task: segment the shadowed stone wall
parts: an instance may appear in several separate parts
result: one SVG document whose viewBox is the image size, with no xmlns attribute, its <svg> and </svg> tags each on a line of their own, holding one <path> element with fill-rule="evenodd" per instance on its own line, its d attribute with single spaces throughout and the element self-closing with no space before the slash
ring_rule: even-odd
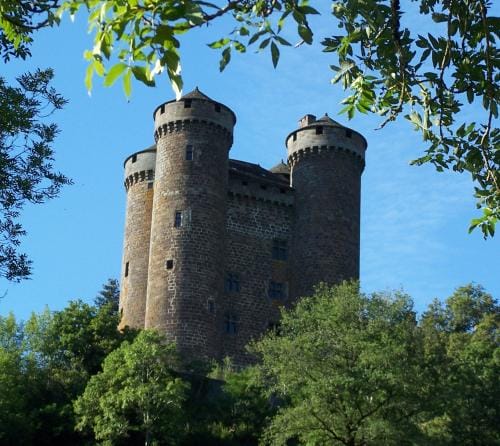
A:
<svg viewBox="0 0 500 446">
<path fill-rule="evenodd" d="M 120 327 L 128 326 L 137 328 L 144 327 L 146 304 L 151 221 L 153 197 L 154 191 L 153 186 L 155 166 L 156 152 L 154 147 L 131 156 L 124 162 L 125 172 L 125 186 L 127 193 L 127 197 L 123 253 L 121 273 L 120 308 L 121 316 Z"/>
</svg>

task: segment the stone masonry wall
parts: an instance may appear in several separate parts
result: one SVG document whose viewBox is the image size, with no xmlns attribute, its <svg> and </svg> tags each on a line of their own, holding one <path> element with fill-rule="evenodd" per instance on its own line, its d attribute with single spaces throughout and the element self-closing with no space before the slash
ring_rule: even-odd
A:
<svg viewBox="0 0 500 446">
<path fill-rule="evenodd" d="M 223 285 L 222 267 L 224 251 L 225 205 L 227 191 L 228 151 L 232 141 L 232 134 L 225 128 L 205 122 L 184 120 L 173 125 L 165 124 L 157 143 L 157 158 L 148 288 L 146 320 L 146 328 L 156 328 L 166 333 L 169 339 L 177 342 L 178 350 L 187 358 L 213 358 L 220 356 L 216 316 L 208 310 L 208 299 L 219 301 Z M 182 227 L 174 227 L 175 211 L 182 211 Z M 187 144 L 193 146 L 193 160 L 186 160 L 185 153 Z M 166 264 L 172 260 L 172 269 Z"/>
<path fill-rule="evenodd" d="M 245 347 L 251 340 L 259 337 L 272 325 L 279 321 L 279 307 L 289 303 L 289 299 L 271 299 L 268 295 L 269 282 L 273 281 L 289 285 L 289 261 L 273 260 L 272 256 L 273 240 L 278 239 L 291 243 L 291 228 L 293 220 L 293 207 L 286 205 L 240 197 L 230 193 L 227 202 L 227 218 L 226 222 L 227 234 L 224 268 L 225 276 L 229 273 L 238 275 L 240 287 L 238 292 L 224 292 L 224 299 L 220 311 L 224 319 L 229 316 L 236 319 L 236 333 L 226 333 L 224 322 L 220 329 L 222 335 L 222 356 L 230 356 L 237 365 L 248 363 L 251 359 L 245 351 Z"/>
<path fill-rule="evenodd" d="M 148 270 L 152 208 L 154 191 L 153 187 L 155 158 L 155 151 L 144 151 L 129 158 L 125 164 L 125 187 L 127 191 L 127 198 L 121 278 L 120 305 L 121 318 L 120 323 L 120 328 L 127 326 L 135 328 L 144 328 L 148 274 Z"/>
<path fill-rule="evenodd" d="M 292 252 L 294 281 L 292 285 L 292 294 L 296 298 L 312 294 L 314 286 L 320 282 L 334 284 L 345 280 L 359 277 L 360 227 L 360 184 L 363 162 L 349 151 L 333 150 L 320 150 L 305 155 L 293 164 L 293 184 L 296 191 L 295 199 L 296 215 L 294 227 L 294 242 Z"/>
</svg>

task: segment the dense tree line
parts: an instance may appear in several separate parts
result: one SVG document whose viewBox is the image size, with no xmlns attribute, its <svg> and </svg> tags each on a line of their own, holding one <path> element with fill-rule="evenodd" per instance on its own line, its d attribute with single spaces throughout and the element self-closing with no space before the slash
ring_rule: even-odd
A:
<svg viewBox="0 0 500 446">
<path fill-rule="evenodd" d="M 214 368 L 212 364 L 199 364 L 196 370 L 176 354 L 174 347 L 155 331 L 118 331 L 118 282 L 110 280 L 92 305 L 73 300 L 63 311 L 35 314 L 25 322 L 17 322 L 12 315 L 0 319 L 0 444 L 51 445 L 63 444 L 150 445 L 344 445 L 348 446 L 391 445 L 500 445 L 500 337 L 500 308 L 497 301 L 477 284 L 460 287 L 443 303 L 435 300 L 418 319 L 409 296 L 402 293 L 360 294 L 357 283 L 345 283 L 337 287 L 320 286 L 313 297 L 304 299 L 282 315 L 281 326 L 249 346 L 256 359 L 255 365 L 236 371 L 228 359 Z"/>
</svg>

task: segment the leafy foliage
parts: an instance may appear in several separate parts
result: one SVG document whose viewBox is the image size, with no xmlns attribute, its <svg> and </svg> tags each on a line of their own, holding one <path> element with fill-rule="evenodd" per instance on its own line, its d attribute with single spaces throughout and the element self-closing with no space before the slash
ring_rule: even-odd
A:
<svg viewBox="0 0 500 446">
<path fill-rule="evenodd" d="M 500 213 L 500 134 L 493 121 L 498 117 L 500 66 L 495 41 L 499 34 L 499 18 L 491 15 L 492 0 L 418 0 L 417 4 L 419 17 L 414 7 L 408 5 L 409 20 L 403 21 L 405 11 L 401 10 L 399 0 L 337 0 L 332 2 L 332 20 L 340 29 L 339 33 L 322 37 L 323 50 L 336 56 L 330 68 L 336 73 L 331 81 L 351 90 L 351 94 L 345 98 L 343 111 L 351 119 L 355 113 L 377 113 L 384 117 L 381 127 L 401 116 L 405 117 L 422 136 L 424 143 L 424 154 L 411 163 L 418 165 L 431 162 L 439 172 L 448 169 L 458 172 L 467 172 L 472 176 L 478 208 L 482 209 L 482 214 L 471 222 L 470 231 L 479 226 L 485 237 L 493 235 Z M 273 66 L 278 66 L 281 46 L 292 45 L 283 36 L 283 28 L 294 28 L 299 39 L 297 46 L 313 43 L 313 34 L 308 17 L 319 13 L 311 4 L 323 5 L 321 1 L 273 0 L 232 0 L 221 6 L 199 0 L 137 0 L 126 2 L 115 0 L 66 0 L 56 13 L 58 18 L 67 10 L 71 15 L 85 7 L 89 12 L 89 26 L 94 35 L 94 46 L 84 54 L 89 63 L 85 80 L 87 88 L 91 89 L 94 74 L 103 77 L 105 85 L 111 85 L 121 78 L 125 94 L 131 96 L 131 78 L 153 87 L 156 75 L 165 70 L 178 97 L 182 86 L 179 36 L 194 28 L 203 26 L 224 16 L 233 17 L 234 30 L 208 44 L 221 53 L 220 70 L 226 69 L 234 52 L 245 53 L 250 46 L 260 51 L 269 50 Z M 470 117 L 468 104 L 478 104 L 483 113 Z"/>
<path fill-rule="evenodd" d="M 132 444 L 137 436 L 142 437 L 142 443 L 147 445 L 156 444 L 174 444 L 182 429 L 182 404 L 185 399 L 186 385 L 180 378 L 176 378 L 172 372 L 176 359 L 174 346 L 167 344 L 159 334 L 153 331 L 142 331 L 132 343 L 125 342 L 104 360 L 103 371 L 91 378 L 83 394 L 75 403 L 75 410 L 79 418 L 77 429 L 92 428 L 96 438 L 106 444 L 113 444 L 132 435 Z"/>
<path fill-rule="evenodd" d="M 270 334 L 253 347 L 262 357 L 262 367 L 270 382 L 270 390 L 285 402 L 271 423 L 266 436 L 270 444 L 282 444 L 295 439 L 299 444 L 390 445 L 411 444 L 419 439 L 418 417 L 424 411 L 429 393 L 428 384 L 425 380 L 421 359 L 421 343 L 411 302 L 407 296 L 399 294 L 392 295 L 376 294 L 370 297 L 360 294 L 356 283 L 345 283 L 335 288 L 319 287 L 314 297 L 303 299 L 293 310 L 282 313 L 281 334 Z"/>
<path fill-rule="evenodd" d="M 32 32 L 36 30 L 54 24 L 54 14 L 59 5 L 59 0 L 3 0 L 0 3 L 0 55 L 6 63 L 11 57 L 24 59 L 31 55 L 29 47 L 33 40 L 32 36 Z"/>
<path fill-rule="evenodd" d="M 64 310 L 52 313 L 47 310 L 30 318 L 26 323 L 17 323 L 12 315 L 6 318 L 0 317 L 0 381 L 2 388 L 0 395 L 0 443 L 7 445 L 25 444 L 48 445 L 84 444 L 87 439 L 85 434 L 75 432 L 74 427 L 76 423 L 73 408 L 73 401 L 83 392 L 90 377 L 100 371 L 102 362 L 107 355 L 118 347 L 123 340 L 131 340 L 136 334 L 128 331 L 121 334 L 117 329 L 118 315 L 110 302 L 99 307 L 91 306 L 80 301 L 72 301 Z"/>
<path fill-rule="evenodd" d="M 435 302 L 423 316 L 422 329 L 425 336 L 425 347 L 427 360 L 434 363 L 436 387 L 434 401 L 437 406 L 435 410 L 436 416 L 424 425 L 429 434 L 438 444 L 471 446 L 480 444 L 486 446 L 500 445 L 500 432 L 498 428 L 500 420 L 500 410 L 498 403 L 500 396 L 500 383 L 498 379 L 500 375 L 500 305 L 481 287 L 474 284 L 458 288 L 455 293 L 443 304 Z"/>
<path fill-rule="evenodd" d="M 25 254 L 19 251 L 20 239 L 25 233 L 18 219 L 21 210 L 26 203 L 42 203 L 51 198 L 57 196 L 62 186 L 71 182 L 68 178 L 54 170 L 52 165 L 54 152 L 51 146 L 59 130 L 55 123 L 45 123 L 45 118 L 55 110 L 61 109 L 66 102 L 50 85 L 53 75 L 51 69 L 23 75 L 18 78 L 19 87 L 11 87 L 0 76 L 0 275 L 12 281 L 18 281 L 30 276 L 30 261 Z"/>
<path fill-rule="evenodd" d="M 103 289 L 99 293 L 95 299 L 94 303 L 96 307 L 101 308 L 108 304 L 111 306 L 111 310 L 116 313 L 118 312 L 120 291 L 119 288 L 119 283 L 117 279 L 108 279 L 107 283 L 103 285 Z"/>
</svg>

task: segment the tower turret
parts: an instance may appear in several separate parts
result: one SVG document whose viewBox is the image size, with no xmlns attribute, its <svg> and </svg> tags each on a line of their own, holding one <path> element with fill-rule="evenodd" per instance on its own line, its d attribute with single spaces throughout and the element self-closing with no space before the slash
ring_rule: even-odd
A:
<svg viewBox="0 0 500 446">
<path fill-rule="evenodd" d="M 155 170 L 156 148 L 153 146 L 130 156 L 124 161 L 125 175 L 125 188 L 127 192 L 127 197 L 124 242 L 122 265 L 120 299 L 120 310 L 121 314 L 120 327 L 129 326 L 135 328 L 144 328 L 146 304 L 146 295 L 148 276 L 148 267 L 153 196 L 153 185 Z"/>
<path fill-rule="evenodd" d="M 337 283 L 345 279 L 357 279 L 359 275 L 360 225 L 360 197 L 361 175 L 364 168 L 364 157 L 367 144 L 363 136 L 357 132 L 343 126 L 327 116 L 317 119 L 312 115 L 307 115 L 299 121 L 299 128 L 288 135 L 286 142 L 288 154 L 288 163 L 291 167 L 291 184 L 295 190 L 295 208 L 294 239 L 292 247 L 292 273 L 291 296 L 295 298 L 311 294 L 315 285 L 320 282 Z"/>
<path fill-rule="evenodd" d="M 223 290 L 223 272 L 220 266 L 223 260 L 224 250 L 228 165 L 228 153 L 233 141 L 232 131 L 236 120 L 234 113 L 227 107 L 211 99 L 197 89 L 178 100 L 166 102 L 157 108 L 154 113 L 157 152 L 147 296 L 146 328 L 156 328 L 166 333 L 169 339 L 176 342 L 179 350 L 186 356 L 217 357 L 220 344 L 218 336 L 223 322 L 216 320 L 220 316 L 215 310 Z"/>
</svg>

